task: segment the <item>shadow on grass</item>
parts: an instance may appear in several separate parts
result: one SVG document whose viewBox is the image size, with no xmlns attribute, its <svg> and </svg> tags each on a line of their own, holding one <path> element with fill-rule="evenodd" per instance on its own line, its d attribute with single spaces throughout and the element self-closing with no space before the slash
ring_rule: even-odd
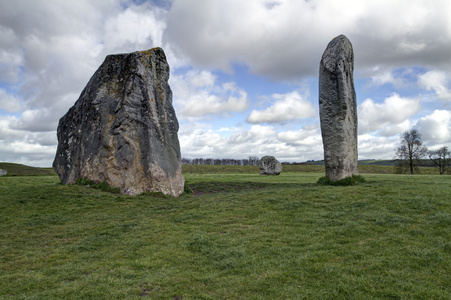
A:
<svg viewBox="0 0 451 300">
<path fill-rule="evenodd" d="M 200 196 L 208 194 L 217 193 L 230 193 L 244 191 L 249 191 L 261 189 L 266 188 L 298 188 L 302 186 L 309 187 L 316 186 L 316 183 L 273 183 L 251 182 L 224 182 L 206 181 L 208 182 L 186 183 L 194 196 Z"/>
<path fill-rule="evenodd" d="M 199 196 L 216 193 L 232 193 L 244 191 L 252 191 L 266 188 L 277 189 L 291 189 L 314 188 L 336 188 L 341 187 L 343 188 L 355 186 L 356 185 L 342 186 L 325 185 L 316 183 L 298 183 L 292 182 L 288 183 L 274 182 L 230 181 L 205 181 L 201 182 L 197 182 L 193 183 L 185 182 L 185 189 L 189 189 L 189 193 L 195 196 Z M 373 187 L 384 186 L 392 184 L 393 180 L 366 180 L 358 184 L 358 186 Z M 401 183 L 404 181 L 398 181 Z"/>
</svg>

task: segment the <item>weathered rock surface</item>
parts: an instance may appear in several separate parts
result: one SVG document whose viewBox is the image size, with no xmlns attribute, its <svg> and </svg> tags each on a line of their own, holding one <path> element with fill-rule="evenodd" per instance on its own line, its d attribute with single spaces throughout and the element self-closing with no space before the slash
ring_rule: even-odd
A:
<svg viewBox="0 0 451 300">
<path fill-rule="evenodd" d="M 2 169 L 0 169 L 0 176 L 4 176 L 7 175 L 7 171 Z"/>
<path fill-rule="evenodd" d="M 260 175 L 278 175 L 280 174 L 282 170 L 282 166 L 280 162 L 273 156 L 265 156 L 260 159 Z"/>
<path fill-rule="evenodd" d="M 352 45 L 345 35 L 340 35 L 332 40 L 328 45 L 323 55 L 320 63 L 319 78 L 319 102 L 321 129 L 324 149 L 325 171 L 326 175 L 331 181 L 335 181 L 358 174 L 357 129 L 358 124 L 357 117 L 357 110 L 356 97 L 353 80 L 354 57 Z"/>
<path fill-rule="evenodd" d="M 72 184 L 79 178 L 86 178 L 98 183 L 107 182 L 111 187 L 120 188 L 122 193 L 134 195 L 144 192 L 162 192 L 169 195 L 178 196 L 183 192 L 184 179 L 181 173 L 181 158 L 179 142 L 177 133 L 179 126 L 172 103 L 172 93 L 168 83 L 169 75 L 169 68 L 164 51 L 160 48 L 154 48 L 147 51 L 107 56 L 104 62 L 94 74 L 72 108 L 60 119 L 57 133 L 58 137 L 58 147 L 53 167 L 64 184 Z"/>
</svg>

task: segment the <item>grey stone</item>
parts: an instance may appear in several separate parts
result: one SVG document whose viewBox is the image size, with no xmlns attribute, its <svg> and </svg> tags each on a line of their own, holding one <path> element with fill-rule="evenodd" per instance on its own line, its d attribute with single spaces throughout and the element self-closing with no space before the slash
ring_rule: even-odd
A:
<svg viewBox="0 0 451 300">
<path fill-rule="evenodd" d="M 179 126 L 172 103 L 172 93 L 168 83 L 169 75 L 169 68 L 164 51 L 160 48 L 154 48 L 146 51 L 124 54 L 108 55 L 103 63 L 94 74 L 72 108 L 60 119 L 57 132 L 58 140 L 58 147 L 53 167 L 64 184 L 72 184 L 79 178 L 86 178 L 98 183 L 107 182 L 112 188 L 120 188 L 122 193 L 134 195 L 144 192 L 162 192 L 169 195 L 178 196 L 183 192 L 184 184 L 178 135 Z"/>
<path fill-rule="evenodd" d="M 280 162 L 273 156 L 265 156 L 260 159 L 260 175 L 278 175 L 280 174 L 282 170 L 282 166 Z"/>
<path fill-rule="evenodd" d="M 7 171 L 2 169 L 0 169 L 0 176 L 4 176 L 7 175 Z"/>
<path fill-rule="evenodd" d="M 325 171 L 327 177 L 332 181 L 336 181 L 354 175 L 358 175 L 357 129 L 358 124 L 357 117 L 357 110 L 356 97 L 353 80 L 354 57 L 352 45 L 345 35 L 340 35 L 332 40 L 328 45 L 323 55 L 320 63 L 319 78 L 319 105 L 322 137 L 324 149 Z"/>
</svg>

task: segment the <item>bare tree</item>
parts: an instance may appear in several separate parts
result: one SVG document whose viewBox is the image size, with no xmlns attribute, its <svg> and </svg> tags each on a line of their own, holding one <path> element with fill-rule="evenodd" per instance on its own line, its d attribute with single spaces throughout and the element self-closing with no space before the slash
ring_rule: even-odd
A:
<svg viewBox="0 0 451 300">
<path fill-rule="evenodd" d="M 413 174 L 418 169 L 418 165 L 421 164 L 421 159 L 426 156 L 427 152 L 427 148 L 423 145 L 421 135 L 416 129 L 412 129 L 409 131 L 407 131 L 401 134 L 401 146 L 395 151 L 395 156 L 398 160 L 396 164 L 396 169 L 398 173 L 408 173 Z"/>
<path fill-rule="evenodd" d="M 249 163 L 249 165 L 253 165 L 255 166 L 259 165 L 260 161 L 258 157 L 259 156 L 252 155 L 248 157 Z"/>
<path fill-rule="evenodd" d="M 191 159 L 187 158 L 181 158 L 181 163 L 184 164 L 188 165 L 191 164 Z"/>
<path fill-rule="evenodd" d="M 435 165 L 439 167 L 440 176 L 441 175 L 445 172 L 447 167 L 450 165 L 451 161 L 451 154 L 448 150 L 448 146 L 444 146 L 437 150 L 435 150 L 429 151 L 429 157 Z"/>
</svg>

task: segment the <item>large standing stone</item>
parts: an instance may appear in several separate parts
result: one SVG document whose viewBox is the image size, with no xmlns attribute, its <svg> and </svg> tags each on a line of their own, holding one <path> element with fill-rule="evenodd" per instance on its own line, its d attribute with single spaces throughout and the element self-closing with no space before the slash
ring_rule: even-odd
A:
<svg viewBox="0 0 451 300">
<path fill-rule="evenodd" d="M 345 35 L 340 35 L 332 40 L 328 45 L 323 55 L 320 63 L 319 78 L 319 104 L 322 136 L 324 149 L 325 171 L 327 176 L 331 181 L 335 181 L 358 174 L 357 131 L 357 110 L 356 97 L 353 80 L 353 70 L 354 58 L 352 45 Z"/>
<path fill-rule="evenodd" d="M 7 171 L 2 169 L 0 169 L 0 176 L 4 176 L 7 175 Z"/>
<path fill-rule="evenodd" d="M 260 159 L 260 175 L 278 175 L 280 174 L 282 170 L 282 166 L 280 162 L 273 156 L 265 156 Z"/>
<path fill-rule="evenodd" d="M 172 93 L 168 84 L 169 68 L 164 51 L 160 48 L 154 48 L 147 51 L 107 56 L 104 62 L 94 74 L 72 108 L 60 119 L 57 134 L 59 143 L 53 167 L 64 184 L 74 183 L 80 177 L 89 179 L 95 182 L 106 182 L 112 187 L 120 188 L 122 193 L 134 195 L 144 192 L 154 192 L 159 191 L 169 195 L 178 196 L 183 192 L 184 179 L 181 173 L 181 159 L 179 143 L 177 134 L 179 126 L 172 103 Z"/>
</svg>

